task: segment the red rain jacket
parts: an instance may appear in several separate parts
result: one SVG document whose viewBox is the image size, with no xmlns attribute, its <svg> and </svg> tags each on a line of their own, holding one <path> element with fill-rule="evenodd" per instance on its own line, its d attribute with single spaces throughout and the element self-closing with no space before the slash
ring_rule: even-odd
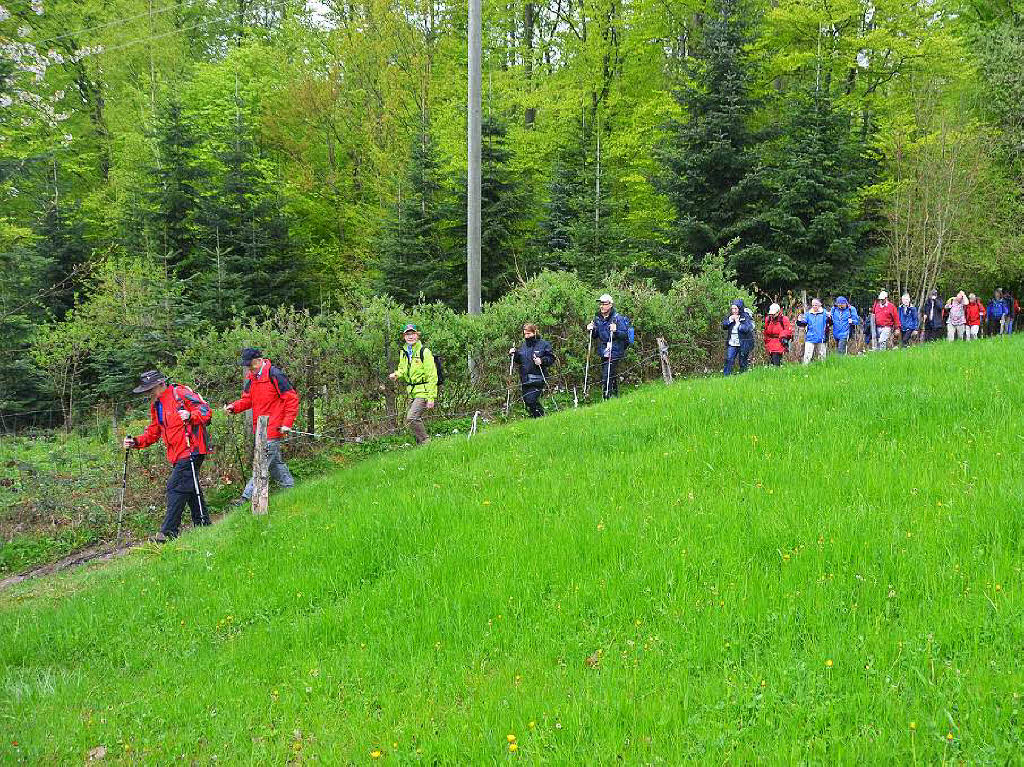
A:
<svg viewBox="0 0 1024 767">
<path fill-rule="evenodd" d="M 151 405 L 151 423 L 135 440 L 134 448 L 141 449 L 150 446 L 162 438 L 165 444 L 167 460 L 172 464 L 188 456 L 210 452 L 207 426 L 212 418 L 212 411 L 205 401 L 187 386 L 176 384 L 168 384 L 167 388 Z M 183 421 L 178 414 L 178 410 L 187 410 L 190 414 L 189 421 Z"/>
<path fill-rule="evenodd" d="M 979 301 L 970 302 L 964 306 L 965 317 L 967 326 L 977 326 L 981 324 L 981 319 L 985 317 L 986 313 L 985 306 Z"/>
<path fill-rule="evenodd" d="M 299 397 L 286 376 L 281 370 L 273 366 L 269 359 L 265 359 L 257 375 L 248 370 L 242 397 L 230 405 L 231 412 L 237 413 L 252 409 L 253 432 L 255 432 L 258 417 L 265 415 L 270 417 L 268 428 L 268 439 L 277 439 L 281 437 L 280 427 L 284 426 L 291 427 L 297 417 L 299 406 Z"/>
<path fill-rule="evenodd" d="M 793 334 L 792 327 L 787 317 L 780 312 L 776 318 L 767 317 L 765 321 L 764 332 L 764 340 L 766 351 L 768 354 L 775 353 L 784 354 L 786 350 L 782 342 L 783 338 L 792 338 Z"/>
<path fill-rule="evenodd" d="M 894 327 L 897 331 L 901 327 L 896 306 L 891 302 L 887 302 L 884 308 L 877 300 L 873 306 L 872 310 L 875 318 L 875 323 L 876 327 Z"/>
</svg>

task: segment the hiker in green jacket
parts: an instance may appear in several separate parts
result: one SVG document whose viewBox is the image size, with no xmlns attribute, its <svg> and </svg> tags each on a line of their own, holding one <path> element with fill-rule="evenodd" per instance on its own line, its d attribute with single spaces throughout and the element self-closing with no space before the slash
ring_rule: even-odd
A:
<svg viewBox="0 0 1024 767">
<path fill-rule="evenodd" d="M 429 439 L 423 419 L 424 412 L 433 408 L 436 400 L 438 387 L 438 373 L 433 354 L 420 341 L 420 334 L 417 325 L 409 324 L 402 329 L 404 344 L 397 368 L 389 377 L 391 380 L 405 383 L 411 400 L 406 420 L 418 444 L 425 444 Z"/>
</svg>

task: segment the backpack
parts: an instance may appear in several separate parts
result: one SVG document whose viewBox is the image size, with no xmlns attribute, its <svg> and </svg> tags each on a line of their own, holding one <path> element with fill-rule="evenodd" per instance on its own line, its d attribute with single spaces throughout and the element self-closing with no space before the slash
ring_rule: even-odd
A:
<svg viewBox="0 0 1024 767">
<path fill-rule="evenodd" d="M 179 409 L 188 409 L 186 408 L 179 389 L 183 389 L 185 393 L 194 404 L 202 404 L 209 407 L 208 403 L 197 393 L 185 385 L 175 384 L 168 382 L 171 393 L 177 404 Z M 209 431 L 207 424 L 203 424 L 198 428 L 202 433 L 204 443 L 208 452 L 213 453 L 213 446 Z M 195 425 L 190 420 L 184 427 L 190 441 L 195 429 Z"/>
<path fill-rule="evenodd" d="M 437 386 L 440 388 L 443 384 L 445 380 L 443 369 L 443 357 L 432 353 L 435 365 L 437 376 Z M 421 363 L 424 363 L 424 353 L 425 347 L 421 345 L 420 356 Z"/>
<path fill-rule="evenodd" d="M 619 314 L 620 321 L 626 326 L 627 338 L 627 348 L 635 344 L 635 330 L 629 319 Z"/>
</svg>

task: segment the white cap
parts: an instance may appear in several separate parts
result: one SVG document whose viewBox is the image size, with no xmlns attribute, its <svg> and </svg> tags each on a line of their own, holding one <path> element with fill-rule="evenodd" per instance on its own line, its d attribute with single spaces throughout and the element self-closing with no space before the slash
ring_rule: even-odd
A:
<svg viewBox="0 0 1024 767">
<path fill-rule="evenodd" d="M 613 299 L 608 293 L 601 295 L 599 299 L 597 299 L 598 303 L 613 303 Z"/>
<path fill-rule="evenodd" d="M 777 314 L 781 309 L 780 305 L 774 302 L 769 308 L 769 314 L 772 315 Z"/>
<path fill-rule="evenodd" d="M 880 300 L 887 300 L 888 296 L 888 294 L 885 290 L 881 290 L 878 296 L 879 301 Z"/>
</svg>

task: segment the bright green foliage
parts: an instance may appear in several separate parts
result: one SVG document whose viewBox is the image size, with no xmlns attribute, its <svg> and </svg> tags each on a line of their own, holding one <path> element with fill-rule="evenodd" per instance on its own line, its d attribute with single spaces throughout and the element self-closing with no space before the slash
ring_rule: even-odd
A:
<svg viewBox="0 0 1024 767">
<path fill-rule="evenodd" d="M 609 404 L 458 438 L 370 460 L 277 498 L 268 518 L 243 513 L 161 548 L 148 547 L 102 568 L 18 588 L 0 606 L 0 708 L 7 726 L 0 753 L 5 760 L 76 762 L 101 745 L 109 756 L 147 762 L 216 761 L 360 763 L 378 752 L 387 760 L 474 764 L 516 759 L 570 763 L 798 762 L 863 763 L 1013 762 L 1024 747 L 1014 711 L 1024 672 L 1020 652 L 1019 516 L 1005 511 L 1020 482 L 1014 460 L 983 460 L 1005 450 L 1005 429 L 976 427 L 1011 423 L 1024 388 L 996 362 L 1022 345 L 1013 339 L 878 355 L 645 389 Z M 950 434 L 970 442 L 971 460 L 950 447 Z M 908 456 L 929 456 L 908 475 Z"/>
</svg>

